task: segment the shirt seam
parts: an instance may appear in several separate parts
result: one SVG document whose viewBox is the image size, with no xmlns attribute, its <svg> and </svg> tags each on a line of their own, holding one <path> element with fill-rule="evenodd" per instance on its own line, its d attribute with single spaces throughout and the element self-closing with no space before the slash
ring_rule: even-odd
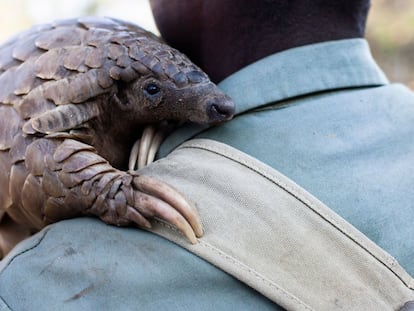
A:
<svg viewBox="0 0 414 311">
<path fill-rule="evenodd" d="M 210 244 L 200 239 L 196 239 L 201 246 L 210 249 L 211 252 L 215 252 L 218 256 L 222 258 L 226 261 L 238 266 L 242 270 L 254 276 L 258 280 L 282 294 L 285 297 L 293 302 L 293 303 L 302 307 L 306 310 L 313 311 L 314 309 L 309 306 L 297 297 L 289 293 L 272 281 L 264 276 L 254 269 L 244 264 L 240 261 Z M 154 221 L 160 225 L 178 233 L 181 233 L 177 228 L 159 219 L 154 219 Z"/>
<path fill-rule="evenodd" d="M 5 306 L 7 309 L 8 310 L 12 311 L 12 310 L 10 306 L 6 301 L 0 293 L 0 298 L 2 302 Z"/>
<path fill-rule="evenodd" d="M 364 250 L 394 274 L 408 288 L 412 290 L 414 289 L 414 281 L 410 274 L 408 279 L 393 268 L 399 266 L 395 259 L 387 253 L 384 254 L 386 258 L 381 258 L 379 255 L 375 254 L 375 250 L 371 250 L 371 247 L 357 237 L 351 232 L 346 229 L 333 218 L 319 209 L 305 196 L 298 194 L 296 190 L 285 183 L 275 176 L 271 176 L 265 171 L 259 167 L 235 155 L 231 155 L 225 150 L 219 146 L 208 146 L 195 142 L 189 142 L 186 144 L 179 147 L 182 148 L 195 148 L 204 150 L 218 154 L 238 163 L 258 173 L 268 180 L 286 191 L 329 223 L 335 228 L 346 236 L 361 248 Z"/>
<path fill-rule="evenodd" d="M 0 277 L 6 269 L 10 266 L 15 259 L 24 254 L 32 250 L 38 246 L 39 246 L 51 228 L 47 228 L 43 230 L 43 234 L 35 244 L 28 248 L 24 250 L 19 252 L 16 254 L 11 258 L 8 261 L 1 271 L 0 273 Z"/>
</svg>

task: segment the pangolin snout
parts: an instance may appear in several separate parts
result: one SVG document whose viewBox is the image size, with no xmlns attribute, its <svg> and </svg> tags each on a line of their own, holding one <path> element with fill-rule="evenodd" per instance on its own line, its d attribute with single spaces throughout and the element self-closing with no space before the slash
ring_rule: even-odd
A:
<svg viewBox="0 0 414 311">
<path fill-rule="evenodd" d="M 210 119 L 210 122 L 219 122 L 229 120 L 234 116 L 235 110 L 235 106 L 233 100 L 229 96 L 225 95 L 225 96 L 216 97 L 211 99 L 207 102 L 207 113 Z"/>
</svg>

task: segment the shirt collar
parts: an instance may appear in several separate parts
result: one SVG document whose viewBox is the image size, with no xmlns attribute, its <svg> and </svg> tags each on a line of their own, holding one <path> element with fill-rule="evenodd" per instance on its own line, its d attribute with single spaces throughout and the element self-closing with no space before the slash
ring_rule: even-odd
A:
<svg viewBox="0 0 414 311">
<path fill-rule="evenodd" d="M 219 86 L 223 91 L 233 98 L 236 104 L 236 113 L 241 113 L 266 104 L 323 91 L 360 87 L 376 86 L 389 83 L 383 73 L 372 58 L 368 44 L 365 39 L 347 39 L 316 44 L 290 49 L 264 58 L 244 68 L 222 81 Z"/>
<path fill-rule="evenodd" d="M 315 44 L 294 48 L 271 55 L 247 66 L 222 81 L 218 86 L 227 94 L 233 98 L 236 106 L 236 115 L 268 104 L 301 96 L 309 95 L 319 92 L 350 88 L 370 87 L 383 85 L 389 82 L 372 57 L 367 41 L 363 39 L 346 39 Z M 188 125 L 170 135 L 161 147 L 160 155 L 164 155 L 186 140 L 192 137 L 207 128 L 206 126 Z"/>
</svg>

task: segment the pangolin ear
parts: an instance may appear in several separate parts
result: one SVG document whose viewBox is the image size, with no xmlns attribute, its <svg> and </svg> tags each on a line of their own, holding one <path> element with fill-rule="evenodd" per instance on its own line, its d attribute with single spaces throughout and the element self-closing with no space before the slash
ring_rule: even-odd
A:
<svg viewBox="0 0 414 311">
<path fill-rule="evenodd" d="M 131 85 L 132 84 L 121 81 L 118 81 L 117 84 L 117 92 L 111 95 L 110 98 L 111 103 L 109 104 L 115 105 L 124 111 L 129 111 L 133 109 L 133 104 L 129 94 L 128 95 L 128 90 L 132 90 Z"/>
<path fill-rule="evenodd" d="M 97 117 L 99 113 L 99 109 L 97 104 L 93 102 L 87 102 L 80 104 L 70 104 L 59 106 L 51 110 L 47 111 L 36 117 L 32 118 L 25 123 L 23 127 L 23 132 L 27 134 L 33 134 L 37 132 L 40 133 L 49 134 L 76 128 L 95 117 Z"/>
</svg>

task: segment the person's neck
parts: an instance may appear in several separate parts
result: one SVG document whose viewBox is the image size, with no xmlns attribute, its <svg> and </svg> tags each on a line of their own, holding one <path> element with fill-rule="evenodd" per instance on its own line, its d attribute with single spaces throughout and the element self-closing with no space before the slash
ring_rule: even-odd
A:
<svg viewBox="0 0 414 311">
<path fill-rule="evenodd" d="M 197 53 L 193 55 L 194 60 L 210 77 L 215 83 L 219 82 L 231 74 L 248 65 L 256 61 L 272 54 L 296 47 L 311 44 L 323 42 L 350 38 L 361 37 L 361 35 L 355 31 L 341 27 L 334 26 L 321 28 L 302 25 L 299 30 L 292 27 L 287 28 L 284 30 L 268 34 L 262 31 L 249 34 L 247 29 L 241 33 L 228 28 L 222 28 L 220 37 L 214 29 L 204 29 L 202 38 Z"/>
</svg>

